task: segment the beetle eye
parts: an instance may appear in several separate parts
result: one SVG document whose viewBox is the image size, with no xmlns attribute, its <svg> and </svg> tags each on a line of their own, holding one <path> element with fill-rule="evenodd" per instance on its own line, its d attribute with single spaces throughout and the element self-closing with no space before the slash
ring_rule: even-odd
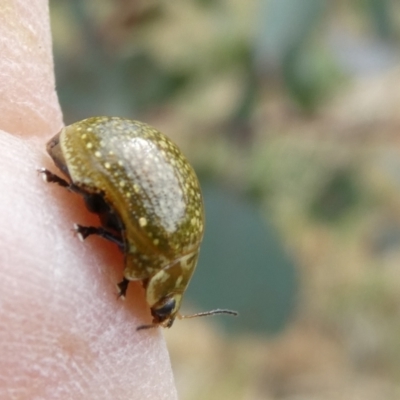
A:
<svg viewBox="0 0 400 400">
<path fill-rule="evenodd" d="M 159 308 L 153 310 L 154 314 L 156 314 L 159 318 L 164 319 L 170 315 L 174 309 L 176 304 L 175 300 L 174 298 L 170 298 Z"/>
</svg>

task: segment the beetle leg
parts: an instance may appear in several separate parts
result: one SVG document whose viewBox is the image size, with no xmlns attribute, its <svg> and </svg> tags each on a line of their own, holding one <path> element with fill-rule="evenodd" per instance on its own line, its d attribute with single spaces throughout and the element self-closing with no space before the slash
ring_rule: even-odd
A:
<svg viewBox="0 0 400 400">
<path fill-rule="evenodd" d="M 41 174 L 44 181 L 48 183 L 56 183 L 56 184 L 69 190 L 72 192 L 82 195 L 86 195 L 86 192 L 84 191 L 79 187 L 73 184 L 53 173 L 45 168 L 38 168 L 37 171 Z"/>
<path fill-rule="evenodd" d="M 97 235 L 118 245 L 118 246 L 123 251 L 124 245 L 122 239 L 119 235 L 113 233 L 101 227 L 87 226 L 83 226 L 78 224 L 74 224 L 74 230 L 78 236 L 81 241 L 84 241 L 88 236 L 93 235 Z"/>
<path fill-rule="evenodd" d="M 126 293 L 128 286 L 129 282 L 131 281 L 127 280 L 129 279 L 123 278 L 123 280 L 119 283 L 117 285 L 119 292 L 118 297 L 122 297 L 124 298 L 126 297 Z"/>
<path fill-rule="evenodd" d="M 54 183 L 58 184 L 58 185 L 66 188 L 70 188 L 71 185 L 67 181 L 55 174 L 48 170 L 44 168 L 39 168 L 38 171 L 42 176 L 44 181 L 50 183 Z"/>
</svg>

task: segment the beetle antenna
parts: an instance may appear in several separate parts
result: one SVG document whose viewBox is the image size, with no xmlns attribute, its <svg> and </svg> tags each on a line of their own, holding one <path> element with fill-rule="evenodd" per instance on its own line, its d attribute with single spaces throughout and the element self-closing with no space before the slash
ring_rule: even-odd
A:
<svg viewBox="0 0 400 400">
<path fill-rule="evenodd" d="M 189 315 L 182 315 L 178 314 L 177 317 L 179 319 L 187 319 L 206 316 L 210 316 L 218 314 L 225 314 L 230 315 L 237 316 L 240 314 L 237 312 L 232 310 L 222 309 L 216 309 L 211 311 L 201 312 Z M 141 325 L 136 328 L 136 331 L 150 329 L 155 328 L 161 326 L 158 324 L 149 324 L 145 325 Z M 171 326 L 173 321 L 167 326 L 167 328 Z"/>
<path fill-rule="evenodd" d="M 217 314 L 226 314 L 236 316 L 240 315 L 238 313 L 238 312 L 232 310 L 222 309 L 217 309 L 213 310 L 204 312 L 200 312 L 195 314 L 189 315 L 178 315 L 177 317 L 180 319 L 186 319 L 199 317 L 216 315 Z"/>
</svg>

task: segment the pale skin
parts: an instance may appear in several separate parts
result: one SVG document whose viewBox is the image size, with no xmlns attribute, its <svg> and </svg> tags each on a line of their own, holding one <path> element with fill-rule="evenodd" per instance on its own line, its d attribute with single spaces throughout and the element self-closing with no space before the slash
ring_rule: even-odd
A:
<svg viewBox="0 0 400 400">
<path fill-rule="evenodd" d="M 160 328 L 136 331 L 136 326 L 152 322 L 141 285 L 134 283 L 129 286 L 126 302 L 118 299 L 116 285 L 121 280 L 123 260 L 117 247 L 97 237 L 90 237 L 82 244 L 72 233 L 73 222 L 85 225 L 98 225 L 97 218 L 86 211 L 81 198 L 56 185 L 46 184 L 35 171 L 42 166 L 59 173 L 45 151 L 45 143 L 63 126 L 62 115 L 55 90 L 48 7 L 46 0 L 3 0 L 0 9 L 0 209 L 1 217 L 0 232 L 0 399 L 177 399 L 168 353 Z"/>
</svg>

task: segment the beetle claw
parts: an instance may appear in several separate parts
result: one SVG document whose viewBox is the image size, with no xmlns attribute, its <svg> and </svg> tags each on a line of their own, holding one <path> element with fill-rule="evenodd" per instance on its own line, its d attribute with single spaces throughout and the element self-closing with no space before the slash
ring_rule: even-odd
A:
<svg viewBox="0 0 400 400">
<path fill-rule="evenodd" d="M 49 182 L 48 176 L 47 173 L 48 171 L 44 168 L 37 168 L 37 173 L 40 174 L 44 182 Z"/>
<path fill-rule="evenodd" d="M 117 287 L 118 292 L 117 296 L 117 300 L 118 299 L 125 301 L 126 300 L 126 296 L 123 294 L 121 292 L 118 285 L 116 285 Z"/>
<path fill-rule="evenodd" d="M 78 224 L 74 223 L 73 226 L 73 231 L 78 238 L 81 242 L 84 242 L 85 238 L 89 235 L 85 234 L 84 229 L 84 228 L 86 228 Z"/>
<path fill-rule="evenodd" d="M 126 299 L 125 298 L 126 296 L 126 292 L 129 284 L 129 280 L 125 279 L 127 278 L 122 278 L 124 279 L 119 283 L 117 284 L 118 292 L 118 298 Z"/>
</svg>

